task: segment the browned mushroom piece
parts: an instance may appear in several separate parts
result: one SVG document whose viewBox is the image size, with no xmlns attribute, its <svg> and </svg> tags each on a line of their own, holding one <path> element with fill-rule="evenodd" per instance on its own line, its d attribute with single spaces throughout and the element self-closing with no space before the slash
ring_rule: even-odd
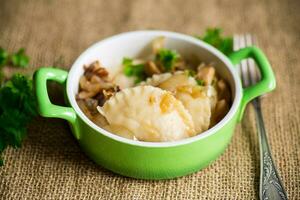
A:
<svg viewBox="0 0 300 200">
<path fill-rule="evenodd" d="M 108 89 L 104 90 L 103 89 L 103 93 L 106 99 L 108 99 L 112 96 L 117 92 L 120 91 L 120 88 L 117 86 L 113 87 L 112 87 Z"/>
<path fill-rule="evenodd" d="M 79 106 L 84 113 L 87 113 L 88 117 L 90 117 L 98 112 L 94 112 L 97 111 L 97 104 L 98 106 L 97 100 L 95 100 L 91 98 L 86 98 L 88 99 L 83 99 L 77 100 L 77 102 Z"/>
<path fill-rule="evenodd" d="M 98 101 L 95 99 L 92 98 L 88 98 L 84 100 L 86 106 L 92 115 L 93 115 L 99 112 L 97 112 Z"/>
<path fill-rule="evenodd" d="M 224 117 L 227 113 L 229 110 L 229 106 L 228 102 L 224 99 L 220 100 L 219 100 L 216 105 L 214 112 L 212 114 L 211 125 L 209 126 L 212 126 L 219 122 L 220 120 L 224 118 Z"/>
<path fill-rule="evenodd" d="M 213 80 L 215 76 L 215 68 L 211 66 L 204 66 L 200 65 L 197 70 L 198 71 L 196 77 L 197 79 L 202 80 L 203 80 L 205 86 L 206 85 L 211 85 Z"/>
<path fill-rule="evenodd" d="M 95 70 L 94 73 L 95 74 L 102 78 L 104 78 L 108 77 L 108 73 L 109 74 L 107 70 L 106 69 L 101 67 L 101 68 Z"/>
<path fill-rule="evenodd" d="M 114 87 L 115 87 L 115 83 L 114 85 L 112 82 L 105 80 L 104 80 L 101 78 L 95 75 L 94 74 L 91 78 L 91 83 L 100 85 L 101 89 L 108 89 Z"/>
<path fill-rule="evenodd" d="M 100 83 L 100 84 L 104 82 L 100 77 L 94 74 L 92 75 L 91 76 L 89 80 L 92 82 L 90 83 Z"/>
<path fill-rule="evenodd" d="M 102 90 L 101 92 L 100 92 L 94 97 L 97 101 L 99 106 L 101 106 L 102 107 L 106 101 L 107 100 Z"/>
<path fill-rule="evenodd" d="M 97 100 L 88 98 L 90 99 L 78 100 L 77 101 L 77 102 L 80 108 L 87 117 L 92 121 L 99 126 L 103 127 L 104 126 L 108 124 L 104 116 L 103 116 L 98 112 L 96 106 L 97 108 Z"/>
<path fill-rule="evenodd" d="M 149 61 L 145 63 L 145 68 L 144 68 L 147 75 L 150 76 L 154 75 L 155 74 L 160 74 L 162 72 L 158 67 L 153 61 Z"/>
<path fill-rule="evenodd" d="M 98 112 L 98 113 L 92 116 L 91 119 L 95 124 L 101 127 L 104 127 L 108 125 L 108 123 L 105 117 Z"/>
<path fill-rule="evenodd" d="M 100 106 L 103 106 L 105 102 L 117 92 L 121 90 L 120 89 L 118 86 L 116 86 L 106 89 L 104 89 L 100 92 L 94 97 L 98 102 L 99 107 Z"/>
<path fill-rule="evenodd" d="M 93 75 L 97 75 L 98 77 L 106 79 L 106 77 L 107 79 L 109 74 L 108 72 L 101 64 L 99 61 L 96 61 L 92 63 L 87 67 L 88 66 L 84 66 L 85 71 L 84 73 L 84 77 L 85 75 L 87 79 L 90 80 Z"/>
<path fill-rule="evenodd" d="M 91 116 L 90 112 L 86 105 L 84 100 L 82 99 L 77 99 L 77 103 L 79 107 L 82 111 L 83 113 L 87 115 L 88 118 L 92 117 Z"/>
<path fill-rule="evenodd" d="M 167 71 L 166 70 L 162 63 L 158 61 L 155 61 L 155 64 L 159 70 L 163 73 Z"/>
<path fill-rule="evenodd" d="M 100 64 L 99 61 L 96 61 L 92 63 L 88 66 L 84 66 L 84 71 L 85 69 L 84 74 L 84 75 L 89 81 L 91 77 L 93 74 L 94 76 L 94 71 L 95 69 L 99 69 L 100 68 Z"/>
<path fill-rule="evenodd" d="M 93 92 L 84 91 L 80 91 L 77 95 L 76 97 L 78 100 L 81 99 L 85 99 L 94 97 L 97 93 Z"/>
<path fill-rule="evenodd" d="M 174 64 L 174 65 L 172 69 L 173 72 L 179 71 L 183 71 L 183 70 L 187 69 L 187 66 L 184 60 L 180 57 Z"/>
<path fill-rule="evenodd" d="M 82 76 L 80 79 L 80 85 L 81 89 L 82 89 L 89 92 L 96 93 L 100 91 L 101 87 L 102 86 L 98 83 L 94 83 L 88 80 L 87 79 L 85 76 Z"/>
<path fill-rule="evenodd" d="M 224 99 L 228 102 L 232 101 L 231 100 L 231 97 L 230 90 L 226 82 L 222 79 L 220 79 L 219 81 L 218 79 L 217 85 L 216 83 L 218 94 L 218 98 L 219 100 Z"/>
<path fill-rule="evenodd" d="M 97 112 L 96 108 L 98 105 L 102 106 L 108 99 L 118 91 L 121 89 L 114 84 L 113 84 L 109 78 L 109 74 L 107 70 L 100 64 L 101 63 L 97 61 L 92 63 L 88 66 L 84 66 L 85 71 L 83 76 L 81 77 L 79 82 L 80 88 L 78 93 L 76 97 L 77 100 L 84 100 L 83 102 L 85 103 L 87 107 L 91 108 L 91 111 Z M 89 105 L 93 105 L 92 107 Z"/>
</svg>

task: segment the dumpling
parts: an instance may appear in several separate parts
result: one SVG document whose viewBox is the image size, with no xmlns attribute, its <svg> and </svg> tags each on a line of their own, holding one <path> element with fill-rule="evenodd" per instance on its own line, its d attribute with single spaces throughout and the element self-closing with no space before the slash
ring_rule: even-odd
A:
<svg viewBox="0 0 300 200">
<path fill-rule="evenodd" d="M 194 78 L 189 76 L 185 73 L 176 73 L 156 86 L 160 88 L 169 91 L 179 100 L 183 103 L 184 107 L 188 110 L 192 117 L 194 124 L 196 132 L 200 133 L 208 129 L 210 124 L 211 115 L 211 111 L 215 108 L 217 100 L 217 93 L 213 86 L 198 86 Z"/>
<path fill-rule="evenodd" d="M 136 139 L 133 133 L 128 130 L 128 129 L 121 125 L 117 125 L 111 124 L 112 125 L 107 125 L 103 127 L 103 128 L 120 136 L 126 138 L 134 140 L 136 140 Z"/>
<path fill-rule="evenodd" d="M 187 74 L 183 73 L 178 73 L 173 75 L 172 76 L 164 81 L 163 81 L 159 84 L 156 86 L 158 87 L 165 90 L 169 91 L 173 93 L 176 92 L 177 87 L 190 85 L 193 86 L 198 85 L 193 77 L 189 77 Z"/>
<path fill-rule="evenodd" d="M 98 107 L 99 112 L 106 118 L 110 126 L 121 126 L 133 134 L 137 140 L 146 141 L 174 141 L 190 137 L 195 135 L 194 124 L 191 116 L 179 100 L 176 99 L 171 93 L 155 87 L 149 86 L 136 86 L 138 87 L 128 88 L 117 93 L 107 101 L 102 107 Z M 118 129 L 113 130 L 118 132 Z"/>
<path fill-rule="evenodd" d="M 188 110 L 192 117 L 197 134 L 202 132 L 208 129 L 210 124 L 211 116 L 211 103 L 210 99 L 207 95 L 204 87 L 198 86 L 181 86 L 183 87 L 178 87 L 176 92 L 175 97 L 183 103 L 184 107 Z"/>
</svg>

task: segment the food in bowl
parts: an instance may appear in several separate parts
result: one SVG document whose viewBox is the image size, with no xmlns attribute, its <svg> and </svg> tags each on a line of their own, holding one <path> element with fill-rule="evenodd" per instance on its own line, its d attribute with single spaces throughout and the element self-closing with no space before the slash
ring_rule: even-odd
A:
<svg viewBox="0 0 300 200">
<path fill-rule="evenodd" d="M 204 168 L 222 154 L 230 142 L 236 125 L 242 119 L 244 108 L 253 98 L 271 91 L 275 88 L 276 83 L 272 69 L 265 55 L 257 47 L 247 47 L 234 52 L 228 57 L 224 56 L 220 51 L 191 36 L 164 31 L 133 31 L 135 32 L 124 33 L 105 39 L 94 44 L 86 50 L 76 59 L 69 72 L 55 68 L 40 68 L 35 74 L 34 78 L 36 95 L 38 104 L 38 110 L 41 116 L 52 118 L 60 118 L 68 121 L 73 135 L 83 151 L 94 161 L 105 168 L 122 175 L 142 179 L 169 179 L 189 174 Z M 124 57 L 149 59 L 146 56 L 151 54 L 151 42 L 156 38 L 162 35 L 166 37 L 165 47 L 176 49 L 189 65 L 194 66 L 195 71 L 201 60 L 208 64 L 214 62 L 213 66 L 223 80 L 230 85 L 231 100 L 229 104 L 230 109 L 224 118 L 215 125 L 211 122 L 208 130 L 195 136 L 170 142 L 151 142 L 137 141 L 118 136 L 98 126 L 89 119 L 79 107 L 76 98 L 80 90 L 79 85 L 79 80 L 84 73 L 83 65 L 89 64 L 97 60 L 102 62 L 114 83 L 116 83 L 116 70 L 123 70 L 120 63 Z M 234 65 L 239 63 L 246 58 L 253 58 L 262 74 L 262 80 L 249 88 L 243 88 L 237 71 Z M 63 106 L 52 104 L 48 96 L 47 85 L 48 79 L 65 85 L 68 106 Z M 111 91 L 106 89 L 105 97 L 109 98 Z M 121 91 L 125 89 L 120 87 Z M 124 75 L 123 72 L 118 74 Z M 87 97 L 92 99 L 95 97 Z"/>
<path fill-rule="evenodd" d="M 81 109 L 89 119 L 99 126 L 113 133 L 123 137 L 139 141 L 156 142 L 175 141 L 194 136 L 200 134 L 216 124 L 225 116 L 231 105 L 231 91 L 226 81 L 217 73 L 213 63 L 196 63 L 190 60 L 186 59 L 180 54 L 174 50 L 165 48 L 164 41 L 165 37 L 157 37 L 152 44 L 152 53 L 144 58 L 124 58 L 119 72 L 113 75 L 109 73 L 100 61 L 96 61 L 87 66 L 84 66 L 84 73 L 81 77 L 79 83 L 79 89 L 76 99 L 78 104 Z"/>
</svg>

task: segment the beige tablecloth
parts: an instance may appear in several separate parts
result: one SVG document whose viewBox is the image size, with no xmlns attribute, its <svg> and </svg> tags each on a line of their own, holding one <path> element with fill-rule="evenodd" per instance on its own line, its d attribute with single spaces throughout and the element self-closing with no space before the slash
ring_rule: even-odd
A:
<svg viewBox="0 0 300 200">
<path fill-rule="evenodd" d="M 290 199 L 300 199 L 300 97 L 300 1 L 271 0 L 267 1 L 257 0 L 240 1 L 224 0 L 187 0 L 163 0 L 159 1 L 141 0 L 88 0 L 84 1 L 76 0 L 63 1 L 55 0 L 0 0 L 0 45 L 10 51 L 14 51 L 24 46 L 31 58 L 31 66 L 21 72 L 32 74 L 38 67 L 56 64 L 68 69 L 79 54 L 90 45 L 97 41 L 114 34 L 137 29 L 159 29 L 191 34 L 203 33 L 206 27 L 213 26 L 222 27 L 226 34 L 241 33 L 253 33 L 258 37 L 259 44 L 270 60 L 277 77 L 277 89 L 263 99 L 263 112 L 267 131 L 275 160 Z M 80 150 L 65 121 L 56 119 L 37 118 L 29 127 L 28 136 L 21 149 L 7 149 L 4 154 L 5 166 L 0 168 L 0 199 L 196 199 L 257 199 L 258 195 L 259 168 L 258 147 L 253 109 L 249 105 L 242 123 L 238 125 L 231 143 L 223 155 L 206 169 L 188 176 L 169 181 L 145 181 L 122 177 L 106 170 L 89 160 Z M 56 85 L 51 85 L 51 93 L 54 102 L 62 102 L 62 96 L 58 91 L 62 89 Z M 8 76 L 12 71 L 6 70 Z"/>
</svg>

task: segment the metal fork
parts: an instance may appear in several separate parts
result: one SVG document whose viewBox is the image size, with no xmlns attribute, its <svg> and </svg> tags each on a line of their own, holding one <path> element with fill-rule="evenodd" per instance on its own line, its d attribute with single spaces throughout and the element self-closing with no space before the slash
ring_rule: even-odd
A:
<svg viewBox="0 0 300 200">
<path fill-rule="evenodd" d="M 275 166 L 268 143 L 262 114 L 261 109 L 260 98 L 258 97 L 251 101 L 255 111 L 256 121 L 258 132 L 259 141 L 260 157 L 260 176 L 259 195 L 260 199 L 265 200 L 287 200 L 287 195 L 285 191 Z M 260 79 L 260 74 L 253 60 L 248 59 L 242 61 L 238 68 L 238 71 L 242 80 L 244 88 L 257 83 Z M 244 35 L 234 35 L 234 49 L 235 51 L 242 48 L 253 45 L 256 41 L 254 37 L 249 34 Z"/>
</svg>

